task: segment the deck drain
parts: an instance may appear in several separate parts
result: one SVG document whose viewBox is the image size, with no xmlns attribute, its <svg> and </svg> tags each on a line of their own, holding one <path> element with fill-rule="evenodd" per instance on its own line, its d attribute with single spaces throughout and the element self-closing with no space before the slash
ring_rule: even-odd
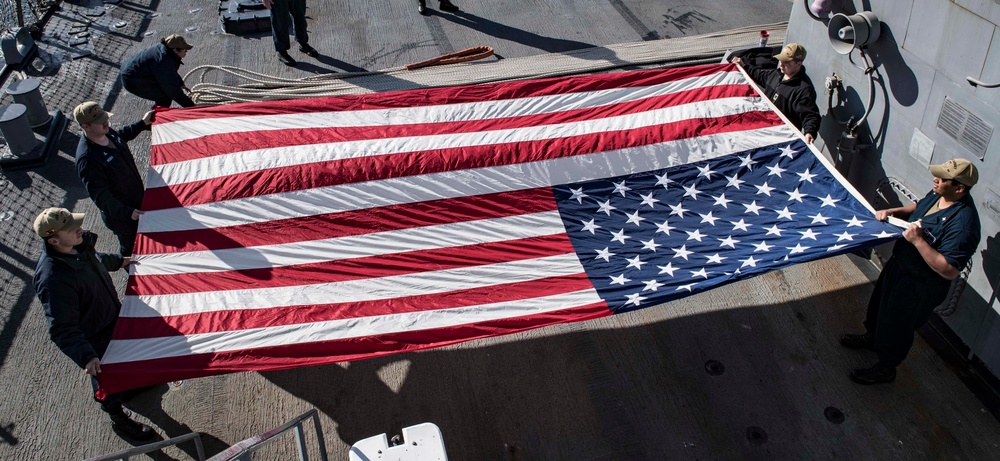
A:
<svg viewBox="0 0 1000 461">
<path fill-rule="evenodd" d="M 825 408 L 824 413 L 825 418 L 829 421 L 835 424 L 842 424 L 845 420 L 845 416 L 843 412 L 837 408 L 831 406 Z"/>
<path fill-rule="evenodd" d="M 747 439 L 752 443 L 756 445 L 761 445 L 767 442 L 768 437 L 766 432 L 761 428 L 755 426 L 747 427 L 746 433 Z"/>
<path fill-rule="evenodd" d="M 715 360 L 710 360 L 705 363 L 705 367 L 706 371 L 709 375 L 716 376 L 722 375 L 724 373 L 725 369 L 724 365 L 720 362 Z"/>
</svg>

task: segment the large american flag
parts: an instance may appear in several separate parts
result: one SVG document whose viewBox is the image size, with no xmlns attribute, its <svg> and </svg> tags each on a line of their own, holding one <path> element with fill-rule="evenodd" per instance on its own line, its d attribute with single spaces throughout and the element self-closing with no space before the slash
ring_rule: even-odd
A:
<svg viewBox="0 0 1000 461">
<path fill-rule="evenodd" d="M 112 392 L 156 383 L 229 372 L 279 369 L 336 362 L 432 347 L 654 306 L 726 283 L 801 262 L 870 247 L 901 235 L 898 228 L 875 220 L 871 209 L 783 120 L 732 65 L 679 68 L 328 98 L 166 111 L 157 115 L 139 234 L 122 313 L 102 365 L 102 391 Z"/>
</svg>

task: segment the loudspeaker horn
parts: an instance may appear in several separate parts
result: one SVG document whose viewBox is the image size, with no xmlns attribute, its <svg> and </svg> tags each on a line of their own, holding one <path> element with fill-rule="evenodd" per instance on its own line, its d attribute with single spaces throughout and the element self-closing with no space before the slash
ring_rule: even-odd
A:
<svg viewBox="0 0 1000 461">
<path fill-rule="evenodd" d="M 862 48 L 876 42 L 880 34 L 881 24 L 875 13 L 866 11 L 848 16 L 841 13 L 835 14 L 830 20 L 828 27 L 828 35 L 831 45 L 837 53 L 847 55 L 855 48 Z"/>
</svg>

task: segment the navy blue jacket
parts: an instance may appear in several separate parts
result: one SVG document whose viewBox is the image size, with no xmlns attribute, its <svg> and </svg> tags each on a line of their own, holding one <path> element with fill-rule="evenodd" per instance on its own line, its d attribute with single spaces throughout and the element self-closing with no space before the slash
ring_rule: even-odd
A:
<svg viewBox="0 0 1000 461">
<path fill-rule="evenodd" d="M 183 91 L 183 80 L 177 72 L 182 62 L 175 53 L 171 52 L 165 44 L 161 43 L 141 51 L 127 59 L 120 68 L 120 75 L 123 80 L 130 80 L 136 83 L 157 87 L 173 100 L 183 107 L 190 107 L 196 105 Z"/>
<path fill-rule="evenodd" d="M 804 134 L 812 134 L 815 139 L 817 135 L 821 121 L 816 100 L 817 95 L 811 79 L 807 75 L 804 65 L 794 77 L 783 81 L 783 75 L 780 70 L 772 68 L 759 68 L 750 64 L 745 67 L 748 73 L 761 87 L 765 94 L 789 120 L 796 127 Z"/>
<path fill-rule="evenodd" d="M 103 354 L 111 340 L 114 327 L 119 315 L 121 304 L 108 271 L 119 270 L 124 259 L 116 254 L 95 253 L 94 245 L 97 238 L 96 234 L 85 232 L 83 242 L 74 248 L 78 251 L 78 255 L 68 255 L 57 252 L 47 242 L 37 265 L 33 280 L 34 289 L 48 319 L 50 337 L 60 350 L 82 368 L 92 359 Z"/>
<path fill-rule="evenodd" d="M 102 146 L 91 141 L 84 136 L 80 137 L 75 160 L 78 174 L 93 201 L 101 211 L 106 224 L 113 229 L 115 224 L 129 222 L 133 211 L 141 208 L 144 186 L 133 156 L 127 143 L 150 127 L 141 120 L 122 128 L 120 133 L 110 129 L 107 136 L 112 142 L 107 146 Z"/>
</svg>

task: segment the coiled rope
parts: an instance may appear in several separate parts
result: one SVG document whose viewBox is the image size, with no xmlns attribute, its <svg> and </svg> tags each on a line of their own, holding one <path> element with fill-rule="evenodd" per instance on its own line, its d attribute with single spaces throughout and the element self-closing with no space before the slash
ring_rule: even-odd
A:
<svg viewBox="0 0 1000 461">
<path fill-rule="evenodd" d="M 191 98 L 199 105 L 214 105 L 243 102 L 281 100 L 458 85 L 466 85 L 601 72 L 625 68 L 633 69 L 716 63 L 726 51 L 757 46 L 761 29 L 769 30 L 773 41 L 780 43 L 784 41 L 787 22 L 759 25 L 695 36 L 621 44 L 575 50 L 565 52 L 483 62 L 469 62 L 493 55 L 492 47 L 476 47 L 410 65 L 370 72 L 320 74 L 302 78 L 282 78 L 231 66 L 198 66 L 185 75 L 184 80 L 191 91 Z"/>
</svg>

